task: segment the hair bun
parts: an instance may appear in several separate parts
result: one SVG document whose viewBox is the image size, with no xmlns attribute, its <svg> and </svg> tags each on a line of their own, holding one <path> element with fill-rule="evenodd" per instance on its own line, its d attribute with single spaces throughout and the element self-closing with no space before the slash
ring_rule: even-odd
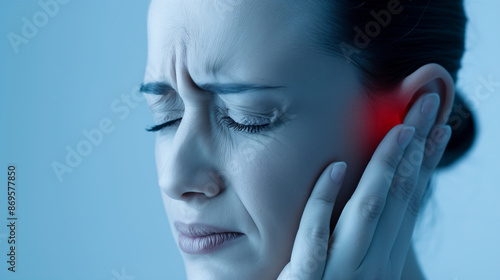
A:
<svg viewBox="0 0 500 280">
<path fill-rule="evenodd" d="M 448 167 L 456 162 L 470 150 L 476 137 L 476 127 L 472 110 L 470 108 L 457 90 L 454 102 L 447 124 L 452 128 L 452 134 L 443 156 L 438 165 L 438 168 Z"/>
</svg>

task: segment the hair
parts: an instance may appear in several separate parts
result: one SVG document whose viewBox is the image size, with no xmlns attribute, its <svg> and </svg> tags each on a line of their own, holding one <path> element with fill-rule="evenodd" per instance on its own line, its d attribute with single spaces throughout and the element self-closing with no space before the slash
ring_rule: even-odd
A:
<svg viewBox="0 0 500 280">
<path fill-rule="evenodd" d="M 318 50 L 330 55 L 344 57 L 359 70 L 361 82 L 365 92 L 382 92 L 394 88 L 407 76 L 428 63 L 437 63 L 447 70 L 456 83 L 457 73 L 461 66 L 461 60 L 465 50 L 465 30 L 467 21 L 462 0 L 373 0 L 369 1 L 355 0 L 305 0 L 314 3 L 319 10 L 319 19 L 310 33 L 312 44 L 317 46 Z M 452 129 L 451 138 L 437 167 L 444 168 L 452 166 L 470 150 L 476 136 L 476 127 L 472 111 L 457 90 L 448 123 Z M 426 210 L 436 186 L 432 177 L 424 191 L 419 212 Z M 418 214 L 417 223 L 421 225 L 424 216 Z M 435 223 L 435 213 L 430 216 L 430 223 Z"/>
<path fill-rule="evenodd" d="M 407 76 L 425 64 L 436 63 L 444 67 L 456 82 L 457 73 L 461 66 L 461 61 L 465 48 L 465 30 L 467 21 L 462 0 L 374 0 L 370 1 L 352 0 L 323 0 L 318 2 L 321 10 L 325 11 L 314 31 L 313 44 L 330 54 L 343 56 L 360 70 L 361 80 L 365 88 L 379 90 L 391 88 L 397 85 Z M 452 129 L 452 135 L 438 167 L 447 167 L 456 162 L 472 147 L 476 133 L 475 123 L 472 112 L 457 91 L 448 123 Z"/>
</svg>

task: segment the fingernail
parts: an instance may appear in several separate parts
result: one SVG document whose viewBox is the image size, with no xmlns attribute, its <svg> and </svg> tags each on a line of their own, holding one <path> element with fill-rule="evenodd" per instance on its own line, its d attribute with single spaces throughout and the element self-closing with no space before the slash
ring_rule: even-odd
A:
<svg viewBox="0 0 500 280">
<path fill-rule="evenodd" d="M 452 130 L 450 126 L 449 125 L 445 125 L 445 126 L 438 127 L 433 130 L 432 134 L 432 138 L 437 145 L 436 147 L 439 151 L 440 150 L 444 149 L 448 143 L 451 137 Z"/>
<path fill-rule="evenodd" d="M 398 144 L 399 144 L 401 149 L 404 150 L 406 149 L 412 139 L 415 132 L 415 128 L 412 126 L 405 126 L 400 132 L 398 138 Z"/>
<path fill-rule="evenodd" d="M 428 120 L 432 120 L 435 116 L 437 113 L 439 106 L 439 98 L 438 94 L 434 93 L 426 96 L 422 103 L 421 108 L 421 112 L 424 118 Z"/>
<path fill-rule="evenodd" d="M 331 174 L 331 179 L 334 183 L 339 184 L 342 182 L 347 166 L 345 162 L 338 162 L 333 165 L 333 166 Z"/>
</svg>

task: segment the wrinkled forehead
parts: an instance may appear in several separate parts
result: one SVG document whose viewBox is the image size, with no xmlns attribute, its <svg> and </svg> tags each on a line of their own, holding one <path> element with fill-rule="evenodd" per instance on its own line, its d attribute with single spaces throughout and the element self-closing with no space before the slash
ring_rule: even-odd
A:
<svg viewBox="0 0 500 280">
<path fill-rule="evenodd" d="M 292 8 L 286 1 L 250 0 L 153 0 L 150 7 L 148 19 L 148 69 L 146 79 L 164 79 L 175 82 L 174 76 L 175 68 L 185 64 L 194 79 L 205 80 L 220 78 L 225 76 L 242 74 L 243 66 L 250 63 L 254 64 L 284 54 L 291 48 L 301 47 L 307 40 L 307 27 L 314 18 L 313 12 L 307 13 L 304 8 L 298 13 L 296 8 Z"/>
</svg>

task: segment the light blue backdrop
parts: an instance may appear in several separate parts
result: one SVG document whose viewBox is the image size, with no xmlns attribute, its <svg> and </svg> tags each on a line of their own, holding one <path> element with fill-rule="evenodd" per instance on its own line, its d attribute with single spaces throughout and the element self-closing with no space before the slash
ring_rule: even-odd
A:
<svg viewBox="0 0 500 280">
<path fill-rule="evenodd" d="M 95 1 L 69 0 L 48 12 L 36 1 L 2 1 L 0 5 L 1 27 L 0 123 L 1 127 L 0 170 L 2 180 L 0 192 L 0 279 L 104 279 L 108 280 L 145 279 L 185 279 L 183 263 L 168 226 L 157 184 L 153 149 L 154 135 L 143 130 L 152 120 L 144 100 L 134 95 L 134 91 L 143 78 L 147 52 L 146 21 L 149 1 Z M 498 34 L 500 2 L 494 0 L 466 1 L 470 20 L 467 51 L 458 85 L 463 88 L 478 114 L 480 133 L 475 149 L 455 168 L 440 174 L 430 213 L 437 220 L 431 231 L 416 232 L 417 248 L 425 271 L 430 279 L 499 279 L 500 225 L 500 189 L 498 181 L 499 134 L 498 113 L 500 102 L 500 39 Z M 15 274 L 7 271 L 7 171 L 8 164 L 15 164 L 17 169 L 17 261 Z M 484 79 L 496 82 L 488 87 L 484 87 Z M 54 171 L 54 165 L 59 163 L 60 177 Z M 79 159 L 72 151 L 82 154 Z"/>
<path fill-rule="evenodd" d="M 1 63 L 1 159 L 0 172 L 3 183 L 0 192 L 0 279 L 107 279 L 126 280 L 126 276 L 135 276 L 135 279 L 184 279 L 183 262 L 170 233 L 157 184 L 154 160 L 154 136 L 143 129 L 153 123 L 145 101 L 134 101 L 132 91 L 142 80 L 147 59 L 146 22 L 149 1 L 84 1 L 73 0 L 60 5 L 57 12 L 47 16 L 48 22 L 44 25 L 43 9 L 37 1 L 2 1 L 0 10 L 2 21 L 0 33 Z M 8 163 L 16 164 L 18 171 L 17 273 L 8 273 L 6 260 L 7 236 L 6 220 L 7 208 L 5 181 Z M 76 150 L 79 144 L 81 152 L 88 153 L 79 163 L 75 158 L 69 158 L 75 166 L 70 173 L 63 173 L 61 183 L 52 168 L 53 161 L 66 165 L 67 147 Z M 35 31 L 27 29 L 28 42 L 19 44 L 17 54 L 7 35 L 12 32 L 23 36 L 24 17 L 34 24 L 35 19 L 41 26 Z M 82 131 L 100 130 L 100 122 L 112 122 L 101 140 L 95 135 L 95 145 L 85 146 L 86 137 Z"/>
</svg>

